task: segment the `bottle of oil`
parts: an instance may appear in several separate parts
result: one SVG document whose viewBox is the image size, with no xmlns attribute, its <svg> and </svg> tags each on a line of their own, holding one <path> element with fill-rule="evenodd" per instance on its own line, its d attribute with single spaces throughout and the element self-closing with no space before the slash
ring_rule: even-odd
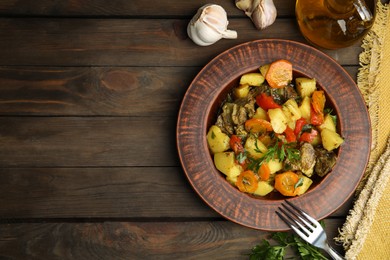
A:
<svg viewBox="0 0 390 260">
<path fill-rule="evenodd" d="M 372 26 L 374 21 L 374 15 L 364 0 L 296 0 L 296 16 L 299 27 L 303 35 L 311 44 L 328 49 L 336 49 L 346 47 L 351 45 L 362 38 L 369 30 Z"/>
</svg>

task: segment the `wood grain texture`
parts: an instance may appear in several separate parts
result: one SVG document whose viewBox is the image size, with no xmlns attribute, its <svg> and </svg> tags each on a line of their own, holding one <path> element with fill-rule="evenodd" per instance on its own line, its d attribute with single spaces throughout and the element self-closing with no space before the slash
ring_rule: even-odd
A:
<svg viewBox="0 0 390 260">
<path fill-rule="evenodd" d="M 269 38 L 278 38 L 306 42 L 300 34 L 294 19 L 278 19 L 273 26 L 259 32 L 252 27 L 250 19 L 233 19 L 230 23 L 230 27 L 238 31 L 239 37 L 234 40 L 222 40 L 215 44 L 206 48 L 197 46 L 187 37 L 186 30 L 188 20 L 168 19 L 105 19 L 65 19 L 31 18 L 22 19 L 2 18 L 0 22 L 0 65 L 4 66 L 8 65 L 71 66 L 203 66 L 213 58 L 222 52 L 238 44 L 254 40 Z M 324 51 L 343 65 L 358 65 L 358 55 L 361 51 L 360 44 L 358 43 L 344 50 Z"/>
<path fill-rule="evenodd" d="M 167 116 L 176 117 L 181 100 L 188 86 L 200 68 L 196 67 L 64 67 L 4 67 L 0 68 L 0 115 L 9 115 L 26 116 L 30 115 L 59 116 L 132 116 L 143 117 Z"/>
<path fill-rule="evenodd" d="M 68 0 L 60 1 L 42 0 L 35 3 L 25 0 L 3 0 L 0 4 L 0 15 L 46 16 L 53 16 L 57 17 L 68 16 L 142 16 L 158 16 L 162 17 L 171 16 L 193 16 L 198 8 L 203 5 L 211 2 L 207 0 L 193 1 L 184 2 L 164 0 L 156 1 L 150 4 L 150 1 L 142 0 L 134 1 L 122 0 L 118 0 L 114 2 L 107 0 L 96 0 L 72 1 Z M 279 16 L 294 16 L 294 1 L 274 0 L 275 5 L 278 9 Z M 234 1 L 218 0 L 214 0 L 213 3 L 223 6 L 230 17 L 244 17 L 244 13 L 234 6 Z"/>
<path fill-rule="evenodd" d="M 175 137 L 178 108 L 186 90 L 198 72 L 213 58 L 229 48 L 248 41 L 269 38 L 279 38 L 305 42 L 299 31 L 294 18 L 294 1 L 274 0 L 278 13 L 278 18 L 274 25 L 261 32 L 256 30 L 249 18 L 234 6 L 234 1 L 215 0 L 228 12 L 230 28 L 238 31 L 239 38 L 235 40 L 223 40 L 206 48 L 198 47 L 187 37 L 186 26 L 199 7 L 209 1 L 144 1 L 73 0 L 53 1 L 2 0 L 0 6 L 0 144 L 0 259 L 248 259 L 244 254 L 269 233 L 246 228 L 227 221 L 205 204 L 196 194 L 187 180 L 178 160 Z M 344 66 L 352 77 L 356 79 L 360 43 L 350 48 L 336 51 L 324 51 Z M 329 236 L 334 237 L 352 203 L 352 199 L 326 220 Z"/>
<path fill-rule="evenodd" d="M 206 205 L 196 194 L 187 181 L 181 167 L 128 167 L 104 168 L 95 167 L 87 168 L 0 168 L 0 221 L 12 221 L 12 219 L 58 219 L 69 218 L 90 219 L 95 218 L 107 220 L 114 218 L 121 219 L 182 219 L 188 221 L 192 219 L 221 219 L 223 218 Z M 353 202 L 351 201 L 331 216 L 335 217 L 344 217 Z"/>
<path fill-rule="evenodd" d="M 233 223 L 224 221 L 210 222 L 157 222 L 153 223 L 141 222 L 116 222 L 94 223 L 60 223 L 14 224 L 0 224 L 0 258 L 5 259 L 135 259 L 235 259 L 248 259 L 247 255 L 253 246 L 270 237 L 269 233 L 242 227 Z M 334 231 L 342 225 L 342 220 L 327 220 L 325 223 L 328 234 L 332 237 L 336 235 Z M 287 257 L 295 256 L 292 252 L 288 251 Z"/>
<path fill-rule="evenodd" d="M 0 115 L 7 116 L 114 116 L 176 117 L 183 95 L 201 67 L 25 67 L 18 66 L 14 67 L 0 67 Z M 352 77 L 356 80 L 357 66 L 344 67 Z"/>
<path fill-rule="evenodd" d="M 196 195 L 186 180 L 180 167 L 134 167 L 124 168 L 118 167 L 116 168 L 42 168 L 0 169 L 1 180 L 0 185 L 0 219 L 23 219 L 32 218 L 36 219 L 51 218 L 83 218 L 88 219 L 93 218 L 106 219 L 110 218 L 133 219 L 150 218 L 222 218 L 204 205 L 204 204 Z"/>
<path fill-rule="evenodd" d="M 106 167 L 139 166 L 178 166 L 177 154 L 175 144 L 175 129 L 176 119 L 168 117 L 118 117 L 114 118 L 110 117 L 25 117 L 0 117 L 0 141 L 3 145 L 0 151 L 0 166 L 5 167 L 72 167 L 76 166 L 91 167 L 102 166 Z"/>
</svg>

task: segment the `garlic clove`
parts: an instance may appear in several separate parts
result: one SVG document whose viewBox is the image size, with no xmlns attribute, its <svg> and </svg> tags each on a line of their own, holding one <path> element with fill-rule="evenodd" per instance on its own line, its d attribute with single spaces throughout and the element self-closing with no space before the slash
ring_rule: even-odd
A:
<svg viewBox="0 0 390 260">
<path fill-rule="evenodd" d="M 251 18 L 256 28 L 260 30 L 265 28 L 273 24 L 277 16 L 277 10 L 272 0 L 236 0 L 235 3 L 237 8 L 244 11 L 247 16 Z"/>
<path fill-rule="evenodd" d="M 187 27 L 187 32 L 189 37 L 197 44 L 201 46 L 207 46 L 212 44 L 223 38 L 232 39 L 237 38 L 237 32 L 227 29 L 228 24 L 227 15 L 226 11 L 222 7 L 218 5 L 212 4 L 207 4 L 198 9 L 197 13 L 195 15 L 191 20 Z"/>
</svg>

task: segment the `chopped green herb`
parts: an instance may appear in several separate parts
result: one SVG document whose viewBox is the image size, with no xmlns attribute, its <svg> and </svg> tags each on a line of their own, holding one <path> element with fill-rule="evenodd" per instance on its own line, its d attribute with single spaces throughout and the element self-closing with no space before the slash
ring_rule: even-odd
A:
<svg viewBox="0 0 390 260">
<path fill-rule="evenodd" d="M 294 186 L 294 189 L 298 189 L 297 188 L 303 185 L 304 178 L 302 177 L 300 177 L 298 181 Z"/>
<path fill-rule="evenodd" d="M 263 162 L 269 162 L 270 160 L 277 159 L 280 161 L 284 161 L 287 157 L 290 161 L 299 160 L 300 158 L 300 151 L 294 147 L 298 144 L 294 143 L 281 143 L 277 142 L 274 146 L 269 147 L 267 151 L 262 157 L 258 159 L 248 158 L 249 162 L 248 168 L 253 171 L 256 172 L 258 171 L 260 167 Z M 255 150 L 256 152 L 261 153 L 260 149 L 258 147 L 256 141 L 255 144 Z"/>
<path fill-rule="evenodd" d="M 262 243 L 258 245 L 257 245 L 253 248 L 249 258 L 251 260 L 264 260 L 268 259 L 283 260 L 283 256 L 285 255 L 285 248 L 280 246 L 271 246 L 269 242 L 267 240 L 263 239 Z"/>
<path fill-rule="evenodd" d="M 337 126 L 337 117 L 338 116 L 334 115 L 329 114 L 331 117 L 335 126 Z"/>
<path fill-rule="evenodd" d="M 304 132 L 311 132 L 311 131 L 313 128 L 314 127 L 310 124 L 307 124 L 303 126 L 301 131 Z"/>
<path fill-rule="evenodd" d="M 236 156 L 236 160 L 241 164 L 244 163 L 244 162 L 247 158 L 247 156 L 245 152 L 240 152 L 242 153 L 238 153 Z"/>
<path fill-rule="evenodd" d="M 216 136 L 213 130 L 211 133 L 211 138 L 214 139 L 216 138 Z"/>
<path fill-rule="evenodd" d="M 304 241 L 294 233 L 280 232 L 274 232 L 271 238 L 279 245 L 271 245 L 268 240 L 263 239 L 261 243 L 252 248 L 251 252 L 249 255 L 249 260 L 283 260 L 285 256 L 286 250 L 288 248 L 292 248 L 300 257 L 300 259 L 307 260 L 323 260 L 327 259 L 317 248 L 311 245 Z"/>
</svg>

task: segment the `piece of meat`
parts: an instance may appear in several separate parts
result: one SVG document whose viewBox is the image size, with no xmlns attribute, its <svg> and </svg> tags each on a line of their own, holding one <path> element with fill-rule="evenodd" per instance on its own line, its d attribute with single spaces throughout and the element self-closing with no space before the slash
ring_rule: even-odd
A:
<svg viewBox="0 0 390 260">
<path fill-rule="evenodd" d="M 321 177 L 325 176 L 325 175 L 331 171 L 336 162 L 337 158 L 337 156 L 333 151 L 329 152 L 326 150 L 322 148 L 319 147 L 315 149 L 316 153 L 316 161 L 315 170 L 314 168 L 315 173 Z"/>
<path fill-rule="evenodd" d="M 301 156 L 300 165 L 301 172 L 302 171 L 306 176 L 310 177 L 312 176 L 314 171 L 314 167 L 316 163 L 316 153 L 314 147 L 309 143 L 304 142 L 300 149 Z"/>
</svg>

